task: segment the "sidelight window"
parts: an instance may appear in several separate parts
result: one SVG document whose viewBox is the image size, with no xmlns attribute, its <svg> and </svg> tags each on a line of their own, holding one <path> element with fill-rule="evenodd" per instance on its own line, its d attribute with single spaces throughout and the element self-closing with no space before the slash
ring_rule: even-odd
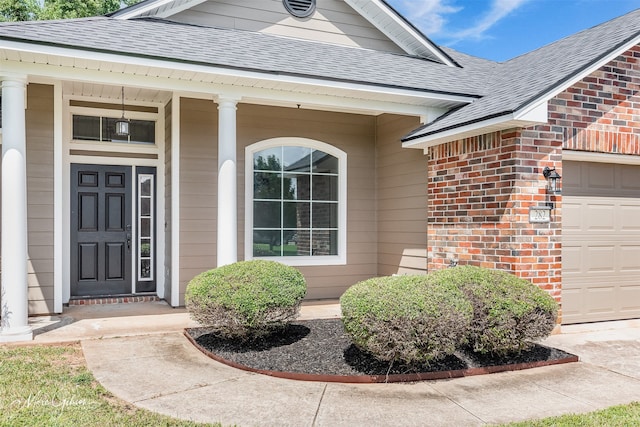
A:
<svg viewBox="0 0 640 427">
<path fill-rule="evenodd" d="M 155 243 L 153 229 L 154 231 L 154 175 L 150 174 L 138 174 L 138 222 L 137 227 L 138 269 L 138 281 L 153 281 L 154 250 Z"/>
</svg>

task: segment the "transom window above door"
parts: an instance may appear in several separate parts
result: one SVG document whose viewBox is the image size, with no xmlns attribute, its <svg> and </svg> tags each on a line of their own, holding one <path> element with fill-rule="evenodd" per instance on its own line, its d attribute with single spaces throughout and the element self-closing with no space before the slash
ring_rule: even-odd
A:
<svg viewBox="0 0 640 427">
<path fill-rule="evenodd" d="M 294 265 L 343 264 L 346 258 L 346 154 L 332 146 L 316 141 L 299 138 L 280 138 L 259 143 L 247 148 L 247 189 L 252 189 L 248 193 L 246 258 L 276 258 L 280 261 Z"/>
<path fill-rule="evenodd" d="M 112 117 L 81 115 L 73 115 L 72 123 L 72 136 L 73 140 L 121 143 L 144 144 L 155 144 L 155 121 L 147 120 L 130 120 L 129 128 L 130 132 L 128 136 L 120 136 L 116 134 L 116 122 L 120 119 Z"/>
</svg>

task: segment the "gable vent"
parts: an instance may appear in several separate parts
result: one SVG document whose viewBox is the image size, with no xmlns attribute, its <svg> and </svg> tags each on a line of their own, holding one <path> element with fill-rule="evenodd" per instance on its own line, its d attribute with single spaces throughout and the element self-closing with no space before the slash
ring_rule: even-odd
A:
<svg viewBox="0 0 640 427">
<path fill-rule="evenodd" d="M 300 18 L 305 18 L 311 15 L 315 11 L 316 5 L 316 0 L 283 0 L 283 3 L 286 9 L 294 16 Z"/>
</svg>

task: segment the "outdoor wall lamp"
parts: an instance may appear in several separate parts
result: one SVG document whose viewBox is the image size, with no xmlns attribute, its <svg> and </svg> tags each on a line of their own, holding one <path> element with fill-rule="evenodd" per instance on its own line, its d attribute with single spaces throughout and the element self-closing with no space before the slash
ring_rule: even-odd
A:
<svg viewBox="0 0 640 427">
<path fill-rule="evenodd" d="M 122 87 L 122 96 L 121 94 L 122 102 L 122 117 L 118 120 L 117 120 L 115 125 L 116 127 L 115 131 L 117 136 L 125 137 L 129 137 L 129 129 L 130 121 L 125 118 L 124 91 L 124 87 Z"/>
<path fill-rule="evenodd" d="M 548 194 L 557 195 L 561 193 L 560 184 L 561 177 L 557 172 L 555 167 L 551 168 L 546 166 L 543 171 L 543 175 L 547 181 L 547 185 L 546 189 Z"/>
</svg>

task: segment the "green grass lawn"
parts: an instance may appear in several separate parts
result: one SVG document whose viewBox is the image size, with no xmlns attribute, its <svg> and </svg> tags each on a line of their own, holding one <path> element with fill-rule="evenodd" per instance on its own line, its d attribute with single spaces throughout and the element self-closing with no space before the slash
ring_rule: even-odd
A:
<svg viewBox="0 0 640 427">
<path fill-rule="evenodd" d="M 640 403 L 636 402 L 626 405 L 621 405 L 590 413 L 577 415 L 568 415 L 557 417 L 546 418 L 541 420 L 507 424 L 508 427 L 625 427 L 640 426 Z"/>
<path fill-rule="evenodd" d="M 96 381 L 91 373 L 87 370 L 83 354 L 78 344 L 62 346 L 0 346 L 0 426 L 164 426 L 194 426 L 199 424 L 177 420 L 137 408 L 114 397 Z"/>
<path fill-rule="evenodd" d="M 177 420 L 137 408 L 113 396 L 97 382 L 87 369 L 81 349 L 77 343 L 63 346 L 0 346 L 0 426 L 145 426 L 195 426 L 200 424 Z M 617 427 L 640 426 L 640 403 L 632 403 L 582 415 L 569 415 L 519 423 L 508 424 L 509 427 Z"/>
</svg>

